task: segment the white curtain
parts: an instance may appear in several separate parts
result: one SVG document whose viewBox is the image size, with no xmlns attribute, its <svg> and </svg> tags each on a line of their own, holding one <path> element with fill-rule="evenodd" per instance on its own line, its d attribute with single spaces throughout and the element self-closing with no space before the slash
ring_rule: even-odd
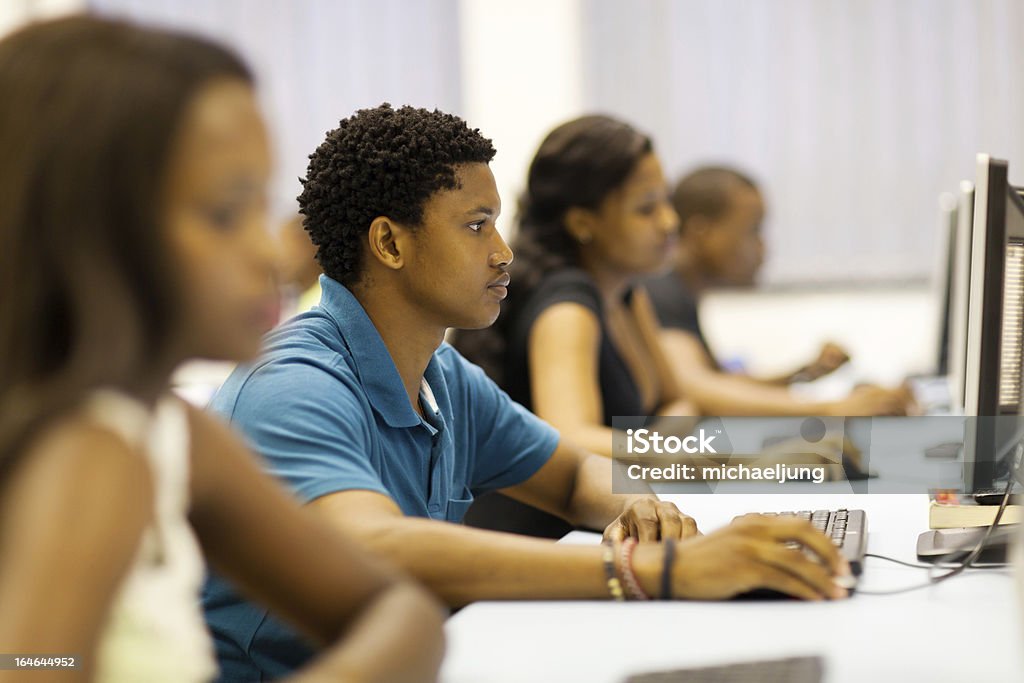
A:
<svg viewBox="0 0 1024 683">
<path fill-rule="evenodd" d="M 356 110 L 389 101 L 395 105 L 408 104 L 458 113 L 460 106 L 457 0 L 220 0 L 89 0 L 89 6 L 98 12 L 198 31 L 235 47 L 256 71 L 261 98 L 275 142 L 277 178 L 274 184 L 273 205 L 281 217 L 297 210 L 295 198 L 300 190 L 299 177 L 305 175 L 309 155 L 323 139 L 325 132 Z"/>
<path fill-rule="evenodd" d="M 1024 183 L 1024 3 L 1014 0 L 646 0 L 639 2 L 592 0 L 584 3 L 585 95 L 588 107 L 624 116 L 653 135 L 668 172 L 674 178 L 700 162 L 726 162 L 748 169 L 761 181 L 770 204 L 766 228 L 769 252 L 764 280 L 777 283 L 919 279 L 932 274 L 937 244 L 937 198 L 941 192 L 955 192 L 960 179 L 974 177 L 974 153 L 984 151 L 1010 160 L 1011 182 Z"/>
</svg>

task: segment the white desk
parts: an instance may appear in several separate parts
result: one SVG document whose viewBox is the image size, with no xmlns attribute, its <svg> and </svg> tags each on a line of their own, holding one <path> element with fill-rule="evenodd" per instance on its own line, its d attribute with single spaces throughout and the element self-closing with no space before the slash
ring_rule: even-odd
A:
<svg viewBox="0 0 1024 683">
<path fill-rule="evenodd" d="M 782 601 L 760 602 L 661 602 L 616 604 L 608 602 L 482 602 L 465 608 L 447 623 L 448 653 L 441 677 L 443 683 L 621 683 L 632 673 L 750 660 L 802 655 L 823 655 L 828 683 L 1024 681 L 1024 645 L 1014 579 L 1004 570 L 977 571 L 919 591 L 893 596 L 856 595 L 845 601 L 814 603 Z M 705 533 L 743 512 L 847 507 L 867 510 L 869 530 L 868 551 L 913 561 L 916 535 L 928 527 L 925 495 L 852 495 L 718 495 L 688 496 L 686 501 L 666 496 L 695 518 Z M 865 589 L 888 589 L 924 582 L 928 572 L 868 558 L 860 586 Z M 597 536 L 575 535 L 568 542 L 594 542 Z"/>
</svg>

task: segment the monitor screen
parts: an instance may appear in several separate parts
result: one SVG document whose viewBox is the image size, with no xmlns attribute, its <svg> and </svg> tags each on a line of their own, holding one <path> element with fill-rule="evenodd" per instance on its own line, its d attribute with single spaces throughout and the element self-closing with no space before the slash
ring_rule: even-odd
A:
<svg viewBox="0 0 1024 683">
<path fill-rule="evenodd" d="M 981 418 L 969 421 L 965 442 L 965 485 L 968 492 L 989 489 L 994 485 L 998 470 L 998 455 L 1006 452 L 1006 442 L 1017 432 L 1013 421 L 983 418 L 1020 415 L 1022 411 L 1021 393 L 1024 352 L 1022 348 L 1024 317 L 1024 202 L 1019 191 L 1008 183 L 1008 163 L 979 154 L 975 195 L 974 230 L 971 259 L 965 379 L 965 414 Z"/>
<path fill-rule="evenodd" d="M 936 375 L 943 376 L 949 374 L 949 349 L 953 276 L 955 268 L 955 253 L 958 218 L 958 201 L 952 194 L 944 193 L 939 198 L 939 221 L 938 225 L 939 247 L 937 274 L 935 278 L 935 288 L 939 304 L 939 322 L 936 364 Z"/>
<path fill-rule="evenodd" d="M 953 246 L 953 266 L 950 272 L 950 295 L 948 315 L 949 354 L 948 361 L 948 378 L 952 413 L 963 414 L 965 405 L 966 361 L 969 293 L 970 281 L 975 188 L 973 182 L 965 180 L 960 183 L 957 213 L 957 224 Z"/>
</svg>

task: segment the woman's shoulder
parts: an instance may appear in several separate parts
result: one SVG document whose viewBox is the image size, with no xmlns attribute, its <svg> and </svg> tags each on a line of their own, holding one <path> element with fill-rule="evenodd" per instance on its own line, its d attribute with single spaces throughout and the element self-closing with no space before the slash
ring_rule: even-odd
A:
<svg viewBox="0 0 1024 683">
<path fill-rule="evenodd" d="M 540 281 L 540 285 L 557 286 L 565 286 L 574 285 L 595 290 L 597 289 L 595 281 L 589 273 L 582 268 L 574 266 L 566 266 L 568 267 L 558 268 L 553 270 L 543 276 Z"/>
<path fill-rule="evenodd" d="M 53 419 L 28 440 L 8 474 L 3 488 L 6 513 L 22 518 L 26 524 L 47 526 L 48 522 L 59 525 L 65 518 L 85 532 L 101 535 L 116 528 L 115 519 L 134 517 L 149 518 L 153 492 L 153 472 L 137 445 L 126 440 L 123 435 L 109 425 L 99 421 L 85 411 L 76 411 Z M 102 509 L 105 514 L 95 514 Z"/>
<path fill-rule="evenodd" d="M 557 303 L 577 303 L 591 310 L 600 316 L 603 312 L 600 293 L 593 279 L 585 270 L 575 267 L 568 267 L 555 270 L 545 275 L 533 289 L 528 298 L 527 308 L 531 309 L 538 314 L 543 310 Z"/>
<path fill-rule="evenodd" d="M 97 419 L 91 411 L 77 411 L 55 418 L 41 428 L 28 443 L 19 461 L 49 460 L 62 467 L 74 470 L 79 468 L 102 470 L 105 466 L 115 470 L 131 469 L 131 464 L 139 462 L 139 445 L 131 439 L 127 429 L 121 429 L 110 421 Z"/>
</svg>

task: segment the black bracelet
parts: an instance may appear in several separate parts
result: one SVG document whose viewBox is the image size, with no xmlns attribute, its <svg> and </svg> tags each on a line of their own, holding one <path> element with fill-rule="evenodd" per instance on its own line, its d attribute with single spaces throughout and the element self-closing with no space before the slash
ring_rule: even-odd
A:
<svg viewBox="0 0 1024 683">
<path fill-rule="evenodd" d="M 603 560 L 604 569 L 606 577 L 606 584 L 611 598 L 616 601 L 623 601 L 625 597 L 620 580 L 617 575 L 615 564 L 615 551 L 613 542 L 609 539 L 605 539 L 602 544 Z"/>
<path fill-rule="evenodd" d="M 675 540 L 670 538 L 664 541 L 665 551 L 661 578 L 660 595 L 660 600 L 668 600 L 672 599 L 672 593 L 671 589 L 672 583 L 672 567 L 674 562 L 675 550 Z"/>
</svg>

